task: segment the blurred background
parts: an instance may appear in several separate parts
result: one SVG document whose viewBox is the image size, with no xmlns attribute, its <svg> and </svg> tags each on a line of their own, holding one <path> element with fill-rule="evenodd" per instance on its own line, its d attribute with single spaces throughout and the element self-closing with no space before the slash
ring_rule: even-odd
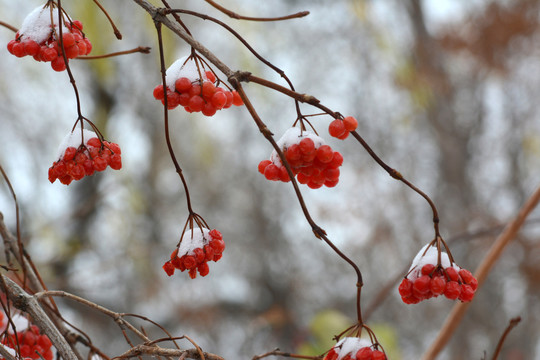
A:
<svg viewBox="0 0 540 360">
<path fill-rule="evenodd" d="M 230 359 L 244 359 L 275 349 L 317 356 L 331 347 L 333 337 L 355 322 L 356 277 L 352 269 L 311 233 L 290 184 L 270 182 L 257 172 L 258 162 L 269 157 L 272 150 L 245 109 L 233 107 L 210 118 L 176 109 L 170 112 L 172 142 L 188 183 L 194 208 L 212 227 L 222 231 L 227 247 L 222 260 L 210 264 L 210 275 L 192 280 L 183 272 L 168 278 L 161 267 L 177 243 L 187 217 L 185 193 L 165 147 L 162 105 L 152 97 L 152 89 L 161 82 L 155 30 L 149 15 L 130 0 L 101 1 L 125 37 L 116 41 L 108 22 L 92 1 L 65 2 L 64 6 L 71 16 L 82 21 L 95 55 L 150 45 L 153 52 L 94 61 L 72 60 L 70 64 L 81 96 L 83 114 L 97 125 L 108 139 L 122 146 L 123 169 L 104 172 L 66 186 L 47 182 L 47 170 L 56 159 L 57 147 L 77 119 L 75 96 L 66 72 L 55 73 L 48 64 L 9 55 L 5 45 L 15 34 L 0 27 L 0 163 L 12 181 L 21 208 L 22 236 L 49 289 L 67 290 L 116 311 L 145 315 L 179 336 L 187 334 L 205 350 Z M 540 50 L 539 5 L 538 1 L 302 0 L 230 0 L 222 3 L 235 12 L 251 16 L 272 17 L 309 9 L 309 17 L 282 22 L 265 23 L 231 20 L 202 1 L 169 1 L 170 5 L 209 14 L 230 24 L 264 57 L 286 72 L 299 92 L 315 96 L 328 108 L 359 119 L 359 132 L 383 160 L 432 197 L 440 211 L 440 228 L 458 264 L 473 272 L 501 230 L 539 183 L 540 149 Z M 359 265 L 364 277 L 362 305 L 367 323 L 375 332 L 391 359 L 418 359 L 435 337 L 454 303 L 445 299 L 434 299 L 415 305 L 402 304 L 396 286 L 420 248 L 434 238 L 430 206 L 415 193 L 387 175 L 352 138 L 342 142 L 327 135 L 328 115 L 311 118 L 320 135 L 346 158 L 337 188 L 301 189 L 311 214 L 333 242 Z M 540 357 L 540 211 L 536 211 L 493 269 L 440 359 L 479 359 L 491 356 L 510 318 L 521 316 L 522 322 L 508 336 L 501 358 L 514 360 Z M 193 35 L 231 68 L 245 70 L 285 85 L 281 78 L 250 54 L 235 38 L 213 23 L 182 16 Z M 129 348 L 113 321 L 72 302 L 61 302 L 65 316 L 92 336 L 95 345 L 113 357 Z M 244 86 L 258 113 L 278 139 L 297 118 L 293 100 L 252 83 Z M 35 0 L 20 2 L 0 0 L 0 20 L 19 27 L 27 13 L 44 2 Z M 167 66 L 191 50 L 166 29 Z M 15 232 L 15 209 L 7 187 L 1 185 L 0 210 Z M 155 338 L 165 336 L 147 323 L 144 328 Z M 317 109 L 301 105 L 304 114 L 318 113 Z"/>
</svg>

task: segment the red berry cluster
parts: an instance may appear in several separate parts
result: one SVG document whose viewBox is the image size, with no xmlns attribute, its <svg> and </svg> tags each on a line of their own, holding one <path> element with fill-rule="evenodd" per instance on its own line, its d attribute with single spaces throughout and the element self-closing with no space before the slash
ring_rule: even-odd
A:
<svg viewBox="0 0 540 360">
<path fill-rule="evenodd" d="M 459 268 L 455 265 L 444 268 L 433 264 L 426 264 L 421 267 L 421 271 L 415 276 L 404 278 L 399 286 L 399 292 L 403 301 L 407 304 L 416 304 L 423 300 L 442 295 L 449 299 L 454 300 L 458 299 L 464 302 L 468 302 L 472 300 L 478 285 L 477 279 L 468 270 Z"/>
<path fill-rule="evenodd" d="M 197 277 L 197 270 L 202 277 L 206 276 L 209 272 L 208 260 L 217 262 L 222 256 L 225 246 L 222 235 L 218 230 L 214 229 L 210 231 L 207 229 L 202 229 L 202 233 L 195 231 L 186 233 L 183 237 L 179 247 L 172 252 L 170 260 L 163 265 L 163 269 L 169 276 L 173 275 L 176 269 L 182 271 L 189 270 L 189 276 L 193 279 Z"/>
<path fill-rule="evenodd" d="M 323 360 L 386 360 L 387 358 L 384 352 L 377 349 L 373 349 L 373 345 L 368 344 L 366 340 L 350 337 L 346 337 L 336 344 L 326 355 Z"/>
<path fill-rule="evenodd" d="M 8 51 L 17 57 L 32 56 L 36 61 L 51 62 L 51 67 L 56 71 L 62 71 L 66 69 L 66 65 L 58 37 L 58 27 L 55 25 L 55 31 L 51 25 L 49 9 L 41 6 L 36 9 L 30 14 L 26 18 L 21 29 L 16 35 L 15 39 L 10 41 L 7 46 Z M 83 25 L 80 21 L 76 20 L 71 22 L 65 22 L 62 38 L 63 46 L 67 59 L 72 59 L 80 56 L 89 54 L 92 49 L 92 45 L 82 32 Z"/>
<path fill-rule="evenodd" d="M 349 135 L 350 132 L 356 130 L 358 123 L 355 118 L 351 116 L 348 116 L 342 119 L 336 119 L 331 122 L 329 126 L 329 134 L 332 136 L 342 140 L 346 139 Z"/>
<path fill-rule="evenodd" d="M 121 150 L 118 144 L 99 140 L 96 136 L 88 140 L 86 144 L 82 144 L 78 147 L 70 146 L 67 147 L 58 161 L 55 161 L 49 169 L 48 174 L 49 181 L 52 183 L 57 179 L 63 184 L 68 185 L 74 180 L 79 180 L 96 172 L 103 171 L 109 166 L 114 170 L 118 170 L 122 168 Z"/>
<path fill-rule="evenodd" d="M 332 187 L 336 186 L 339 181 L 340 170 L 339 169 L 343 162 L 343 157 L 340 152 L 335 151 L 328 145 L 323 144 L 323 140 L 319 137 L 306 131 L 301 134 L 299 128 L 290 128 L 278 142 L 291 168 L 292 172 L 297 178 L 298 182 L 302 184 L 307 184 L 309 188 L 316 189 L 323 186 Z M 259 163 L 258 168 L 259 172 L 264 175 L 266 179 L 273 181 L 289 182 L 290 178 L 285 167 L 274 150 L 271 156 L 271 160 L 264 160 Z"/>
<path fill-rule="evenodd" d="M 174 90 L 167 87 L 166 96 L 163 85 L 159 85 L 154 88 L 153 94 L 156 100 L 161 100 L 164 105 L 164 97 L 167 96 L 167 105 L 168 109 L 173 109 L 180 105 L 189 113 L 196 112 L 201 112 L 207 116 L 213 116 L 219 110 L 228 108 L 232 105 L 239 106 L 243 105 L 243 101 L 237 91 L 230 91 L 215 85 L 217 79 L 212 71 L 205 72 L 206 79 L 197 79 L 193 81 L 186 77 L 181 77 L 175 80 L 174 85 Z"/>
<path fill-rule="evenodd" d="M 53 359 L 52 344 L 49 338 L 44 334 L 40 334 L 39 328 L 35 325 L 30 325 L 26 330 L 18 332 L 15 334 L 8 332 L 7 336 L 2 338 L 2 344 L 15 350 L 20 349 L 19 355 L 25 359 L 40 359 L 51 360 Z"/>
</svg>

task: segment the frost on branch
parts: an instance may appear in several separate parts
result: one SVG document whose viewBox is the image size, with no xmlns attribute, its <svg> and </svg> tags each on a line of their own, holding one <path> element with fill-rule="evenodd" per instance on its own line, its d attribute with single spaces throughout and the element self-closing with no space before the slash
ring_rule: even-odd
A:
<svg viewBox="0 0 540 360">
<path fill-rule="evenodd" d="M 442 295 L 449 299 L 454 300 L 458 299 L 463 302 L 467 302 L 472 300 L 478 285 L 476 278 L 468 270 L 460 268 L 457 264 L 453 263 L 447 253 L 442 251 L 435 246 L 428 244 L 421 249 L 414 259 L 408 273 L 399 286 L 399 292 L 403 301 L 407 304 L 416 304 L 423 300 Z"/>
<path fill-rule="evenodd" d="M 59 23 L 63 23 L 62 30 L 62 40 L 63 46 L 67 59 L 71 59 L 81 56 L 88 55 L 92 49 L 92 45 L 89 40 L 82 31 L 83 27 L 81 21 L 66 21 L 63 19 L 59 20 L 57 10 L 46 5 L 37 7 L 25 18 L 20 29 L 13 40 L 8 43 L 7 48 L 10 53 L 18 57 L 31 56 L 37 61 L 51 62 L 51 67 L 56 71 L 62 71 L 66 69 L 66 64 L 62 52 L 61 42 L 59 36 Z M 54 19 L 54 24 L 51 23 L 51 19 Z"/>
<path fill-rule="evenodd" d="M 306 184 L 312 189 L 316 189 L 323 186 L 332 187 L 336 186 L 339 181 L 340 170 L 339 169 L 343 162 L 343 156 L 338 152 L 333 150 L 322 138 L 311 132 L 306 130 L 302 131 L 299 127 L 292 127 L 286 131 L 277 143 L 278 147 L 282 150 L 291 168 L 299 183 Z M 259 172 L 264 175 L 267 180 L 276 181 L 288 182 L 290 179 L 286 169 L 275 150 L 271 154 L 270 159 L 261 161 L 258 166 Z"/>
</svg>

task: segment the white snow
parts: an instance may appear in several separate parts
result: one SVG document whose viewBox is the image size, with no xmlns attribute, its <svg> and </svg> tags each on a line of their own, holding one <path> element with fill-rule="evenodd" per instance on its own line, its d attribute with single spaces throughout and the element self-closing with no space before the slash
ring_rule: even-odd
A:
<svg viewBox="0 0 540 360">
<path fill-rule="evenodd" d="M 191 230 L 187 229 L 182 238 L 178 253 L 178 257 L 185 255 L 191 255 L 194 253 L 194 249 L 199 248 L 203 248 L 211 240 L 211 236 L 209 234 L 210 230 L 205 228 L 195 228 Z"/>
<path fill-rule="evenodd" d="M 438 252 L 436 246 L 430 246 L 430 244 L 427 244 L 419 251 L 413 260 L 412 264 L 409 270 L 407 277 L 410 280 L 414 280 L 420 276 L 422 267 L 427 264 L 432 264 L 436 266 L 438 259 Z M 444 269 L 451 266 L 458 271 L 461 269 L 458 265 L 450 263 L 449 255 L 445 252 L 441 251 L 441 264 Z"/>
<path fill-rule="evenodd" d="M 26 330 L 29 326 L 29 321 L 23 316 L 19 314 L 16 314 L 12 316 L 12 320 L 14 325 L 17 332 L 20 332 Z M 12 326 L 8 324 L 8 332 L 13 335 L 13 328 Z"/>
<path fill-rule="evenodd" d="M 372 346 L 371 342 L 366 339 L 359 338 L 353 337 L 345 337 L 336 344 L 334 348 L 338 349 L 341 345 L 341 348 L 338 353 L 338 360 L 342 359 L 348 354 L 355 356 L 357 351 L 362 348 Z"/>
<path fill-rule="evenodd" d="M 166 83 L 167 87 L 171 90 L 175 90 L 175 84 L 176 80 L 182 77 L 186 77 L 193 82 L 199 80 L 200 76 L 195 62 L 193 59 L 187 60 L 189 56 L 185 56 L 180 58 L 173 63 L 169 67 L 166 71 Z M 204 70 L 201 65 L 200 69 L 203 80 L 207 79 Z"/>
<path fill-rule="evenodd" d="M 277 142 L 278 147 L 283 150 L 287 149 L 290 145 L 301 143 L 299 142 L 305 138 L 309 138 L 312 139 L 315 145 L 315 148 L 319 148 L 320 146 L 325 145 L 325 141 L 323 139 L 312 132 L 307 130 L 303 131 L 298 127 L 292 127 L 287 130 Z M 277 151 L 273 150 L 269 159 L 280 168 L 282 164 Z"/>
<path fill-rule="evenodd" d="M 27 15 L 22 24 L 19 33 L 23 39 L 27 38 L 35 41 L 38 43 L 42 43 L 48 39 L 51 34 L 51 8 L 49 7 L 39 6 Z M 58 31 L 58 14 L 57 9 L 53 9 L 53 17 L 55 24 L 56 31 Z M 69 30 L 63 25 L 62 32 L 69 32 Z"/>
<path fill-rule="evenodd" d="M 74 131 L 67 134 L 58 148 L 57 155 L 56 159 L 62 159 L 65 151 L 69 147 L 73 147 L 78 148 L 81 144 L 81 130 L 79 125 L 77 125 Z M 97 138 L 97 135 L 92 131 L 84 128 L 83 133 L 83 143 L 86 145 L 91 138 Z"/>
</svg>

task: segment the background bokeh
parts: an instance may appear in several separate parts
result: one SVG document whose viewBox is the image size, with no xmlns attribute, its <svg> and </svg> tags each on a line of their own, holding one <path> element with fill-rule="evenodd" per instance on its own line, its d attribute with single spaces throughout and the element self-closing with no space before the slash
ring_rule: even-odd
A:
<svg viewBox="0 0 540 360">
<path fill-rule="evenodd" d="M 67 186 L 47 181 L 47 171 L 56 156 L 57 147 L 77 119 L 75 96 L 67 75 L 29 58 L 17 59 L 0 46 L 0 162 L 14 186 L 21 209 L 22 236 L 49 289 L 63 289 L 117 311 L 145 315 L 177 335 L 187 334 L 205 350 L 232 359 L 246 359 L 273 349 L 317 355 L 331 347 L 331 337 L 355 322 L 356 277 L 352 269 L 311 233 L 290 184 L 269 182 L 257 172 L 257 164 L 273 150 L 244 108 L 232 108 L 209 118 L 177 109 L 169 113 L 173 145 L 186 177 L 195 211 L 223 233 L 227 246 L 223 259 L 210 265 L 210 275 L 192 280 L 183 272 L 168 278 L 161 267 L 176 244 L 187 217 L 184 192 L 164 144 L 162 105 L 151 97 L 153 88 L 161 81 L 155 29 L 149 15 L 130 0 L 101 1 L 125 37 L 118 42 L 105 18 L 92 1 L 65 2 L 64 6 L 73 17 L 82 21 L 96 55 L 140 46 L 152 46 L 152 53 L 89 61 L 70 61 L 81 97 L 83 114 L 94 122 L 109 140 L 122 145 L 123 169 L 105 172 Z M 365 0 L 230 0 L 222 3 L 235 12 L 252 16 L 276 16 L 309 9 L 309 17 L 282 22 L 265 23 L 231 20 L 202 1 L 169 1 L 170 5 L 209 14 L 230 24 L 264 57 L 286 72 L 299 92 L 313 95 L 330 109 L 359 119 L 359 132 L 381 158 L 433 198 L 440 212 L 442 236 L 448 240 L 457 263 L 473 272 L 504 225 L 539 183 L 540 149 L 540 52 L 539 3 L 535 1 Z M 367 320 L 392 359 L 418 359 L 436 335 L 453 304 L 448 299 L 435 299 L 412 306 L 401 303 L 396 285 L 418 250 L 433 238 L 432 211 L 421 197 L 387 175 L 352 138 L 342 142 L 327 135 L 329 116 L 310 118 L 320 135 L 346 158 L 338 187 L 312 190 L 302 186 L 302 193 L 315 221 L 326 230 L 330 239 L 360 266 L 364 279 L 362 302 Z M 537 210 L 494 268 L 440 359 L 479 359 L 492 353 L 510 318 L 520 315 L 523 321 L 507 337 L 502 359 L 531 359 L 540 357 L 540 214 Z M 285 85 L 279 76 L 249 53 L 235 38 L 213 23 L 182 16 L 194 36 L 233 69 L 242 69 Z M 114 357 L 129 348 L 117 326 L 109 319 L 71 302 L 61 302 L 65 316 L 91 335 L 95 345 Z M 285 96 L 251 83 L 244 88 L 264 122 L 278 138 L 296 119 L 294 102 Z M 26 14 L 43 2 L 0 0 L 0 20 L 19 27 Z M 189 46 L 165 30 L 167 65 L 189 52 Z M 16 212 L 6 185 L 0 190 L 0 210 L 14 232 Z M 7 44 L 14 33 L 0 27 L 0 43 Z M 304 114 L 317 113 L 317 109 L 301 104 Z M 146 323 L 145 329 L 156 337 L 164 336 Z"/>
</svg>

